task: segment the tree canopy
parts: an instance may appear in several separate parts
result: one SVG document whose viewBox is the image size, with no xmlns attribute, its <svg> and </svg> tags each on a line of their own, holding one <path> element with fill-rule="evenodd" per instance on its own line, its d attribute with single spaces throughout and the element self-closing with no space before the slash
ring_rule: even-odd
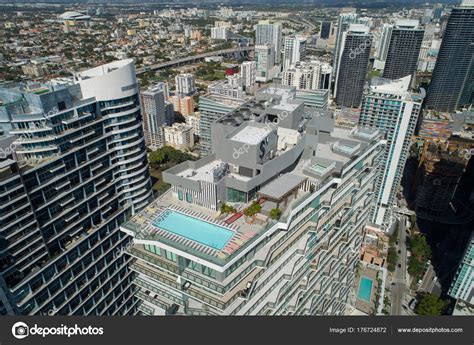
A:
<svg viewBox="0 0 474 345">
<path fill-rule="evenodd" d="M 189 154 L 173 148 L 169 146 L 164 147 L 150 153 L 149 156 L 149 160 L 150 164 L 155 165 L 170 164 L 175 165 L 183 162 L 189 160 L 193 160 L 196 158 Z"/>
<path fill-rule="evenodd" d="M 441 300 L 438 296 L 430 293 L 425 293 L 427 294 L 422 295 L 421 299 L 416 308 L 416 312 L 420 315 L 433 315 L 431 316 L 441 315 L 442 312 L 446 304 L 445 301 Z"/>
<path fill-rule="evenodd" d="M 273 219 L 278 220 L 280 218 L 282 211 L 280 210 L 281 209 L 275 208 L 270 211 L 270 217 Z"/>
<path fill-rule="evenodd" d="M 428 244 L 424 235 L 418 234 L 410 237 L 410 247 L 411 255 L 408 261 L 408 273 L 414 277 L 416 281 L 421 278 L 422 273 L 423 274 L 426 262 L 430 259 L 431 255 L 431 249 Z"/>
<path fill-rule="evenodd" d="M 248 217 L 251 217 L 261 211 L 261 206 L 258 202 L 254 201 L 249 207 L 244 210 L 244 215 Z"/>
</svg>

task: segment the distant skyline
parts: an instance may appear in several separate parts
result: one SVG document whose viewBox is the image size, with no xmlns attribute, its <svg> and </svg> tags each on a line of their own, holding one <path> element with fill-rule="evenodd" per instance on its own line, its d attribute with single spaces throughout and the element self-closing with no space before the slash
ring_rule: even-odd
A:
<svg viewBox="0 0 474 345">
<path fill-rule="evenodd" d="M 195 6 L 214 4 L 221 5 L 230 5 L 251 4 L 260 5 L 269 4 L 292 5 L 292 4 L 302 6 L 315 4 L 328 5 L 331 7 L 353 6 L 358 7 L 378 7 L 390 5 L 417 5 L 427 3 L 433 4 L 437 3 L 450 4 L 457 4 L 461 1 L 451 0 L 390 0 L 380 0 L 376 1 L 364 0 L 281 0 L 209 0 L 200 1 L 198 5 L 192 0 L 148 0 L 144 1 L 132 0 L 6 0 L 0 0 L 0 5 L 11 4 L 34 3 L 65 4 L 96 4 L 100 5 L 109 4 L 132 4 L 136 3 L 145 4 L 152 4 L 175 5 L 193 4 Z"/>
</svg>

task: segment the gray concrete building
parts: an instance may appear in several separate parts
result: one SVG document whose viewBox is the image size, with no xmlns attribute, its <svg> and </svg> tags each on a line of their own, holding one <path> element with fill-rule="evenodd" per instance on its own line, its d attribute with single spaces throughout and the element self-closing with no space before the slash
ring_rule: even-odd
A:
<svg viewBox="0 0 474 345">
<path fill-rule="evenodd" d="M 172 185 L 170 190 L 121 227 L 124 232 L 134 237 L 134 245 L 127 250 L 136 261 L 130 266 L 138 275 L 135 281 L 141 302 L 139 309 L 146 315 L 176 314 L 181 315 L 340 315 L 344 313 L 354 279 L 363 229 L 368 217 L 367 209 L 371 207 L 375 180 L 384 144 L 378 130 L 362 127 L 350 129 L 337 127 L 331 112 L 319 112 L 305 106 L 303 101 L 296 99 L 294 88 L 270 85 L 257 92 L 256 97 L 212 124 L 213 154 L 196 161 L 183 163 L 164 172 L 163 179 Z M 224 204 L 236 212 L 219 212 Z"/>
</svg>

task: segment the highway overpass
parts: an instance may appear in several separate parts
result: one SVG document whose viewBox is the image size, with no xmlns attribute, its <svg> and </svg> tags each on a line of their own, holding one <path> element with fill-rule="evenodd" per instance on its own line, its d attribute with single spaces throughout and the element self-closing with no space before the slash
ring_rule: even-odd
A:
<svg viewBox="0 0 474 345">
<path fill-rule="evenodd" d="M 139 74 L 152 70 L 156 70 L 188 64 L 196 63 L 208 57 L 225 55 L 237 53 L 246 53 L 254 50 L 254 46 L 250 46 L 246 47 L 241 47 L 219 50 L 202 54 L 190 56 L 170 61 L 168 61 L 153 65 L 140 68 L 136 69 L 136 73 Z"/>
</svg>

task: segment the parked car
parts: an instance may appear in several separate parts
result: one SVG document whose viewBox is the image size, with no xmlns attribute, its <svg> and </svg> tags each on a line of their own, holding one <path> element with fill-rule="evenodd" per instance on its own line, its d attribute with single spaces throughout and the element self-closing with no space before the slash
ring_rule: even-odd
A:
<svg viewBox="0 0 474 345">
<path fill-rule="evenodd" d="M 411 310 L 414 310 L 415 307 L 418 301 L 417 302 L 416 298 L 412 298 L 409 303 L 408 306 Z"/>
</svg>

